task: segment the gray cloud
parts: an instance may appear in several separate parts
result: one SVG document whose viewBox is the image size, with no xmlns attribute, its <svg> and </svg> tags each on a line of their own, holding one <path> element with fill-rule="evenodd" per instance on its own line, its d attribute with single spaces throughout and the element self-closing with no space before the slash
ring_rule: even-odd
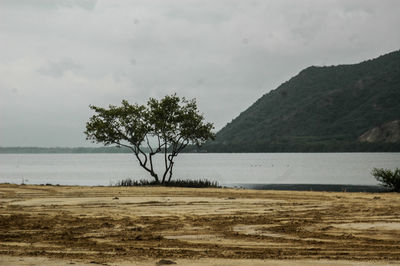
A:
<svg viewBox="0 0 400 266">
<path fill-rule="evenodd" d="M 28 0 L 2 0 L 1 5 L 7 7 L 16 7 L 21 8 L 21 7 L 38 9 L 42 8 L 46 9 L 61 8 L 67 7 L 71 8 L 75 7 L 79 7 L 84 9 L 93 10 L 95 7 L 97 0 L 34 0 L 36 1 Z"/>
<path fill-rule="evenodd" d="M 56 78 L 63 76 L 65 73 L 69 71 L 75 73 L 82 69 L 82 66 L 73 62 L 74 61 L 70 60 L 64 59 L 66 60 L 62 60 L 55 62 L 49 62 L 44 66 L 38 69 L 38 72 L 41 74 Z"/>
<path fill-rule="evenodd" d="M 353 63 L 399 49 L 400 45 L 400 31 L 396 28 L 400 23 L 400 2 L 396 0 L 332 0 L 322 1 L 316 0 L 234 1 L 164 0 L 149 1 L 141 0 L 89 1 L 48 0 L 34 1 L 2 0 L 0 4 L 0 42 L 2 48 L 0 52 L 0 146 L 42 146 L 87 145 L 82 134 L 85 123 L 90 115 L 89 104 L 101 105 L 118 104 L 123 98 L 133 102 L 143 103 L 150 97 L 162 97 L 166 94 L 175 92 L 188 98 L 196 98 L 200 109 L 218 130 L 263 95 L 310 65 L 330 65 L 342 63 Z M 17 94 L 11 92 L 11 88 L 18 88 Z"/>
</svg>

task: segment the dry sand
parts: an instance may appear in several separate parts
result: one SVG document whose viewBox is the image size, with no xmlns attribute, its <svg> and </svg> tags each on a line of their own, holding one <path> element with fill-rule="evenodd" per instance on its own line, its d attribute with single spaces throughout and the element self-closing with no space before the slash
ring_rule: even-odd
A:
<svg viewBox="0 0 400 266">
<path fill-rule="evenodd" d="M 400 193 L 342 193 L 267 191 L 228 189 L 145 188 L 36 186 L 0 185 L 0 265 L 167 265 L 174 262 L 178 265 L 387 265 L 400 265 Z"/>
</svg>

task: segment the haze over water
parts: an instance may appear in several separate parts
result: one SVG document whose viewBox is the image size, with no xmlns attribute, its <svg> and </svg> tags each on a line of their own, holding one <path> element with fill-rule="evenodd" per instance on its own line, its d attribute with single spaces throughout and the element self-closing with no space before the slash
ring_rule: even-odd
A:
<svg viewBox="0 0 400 266">
<path fill-rule="evenodd" d="M 270 153 L 234 154 L 209 153 L 207 154 L 180 154 L 176 161 L 174 169 L 174 178 L 208 179 L 217 181 L 224 186 L 238 183 L 255 184 L 346 184 L 361 185 L 376 185 L 377 181 L 370 174 L 373 167 L 393 169 L 400 166 L 400 153 Z M 126 178 L 140 179 L 151 178 L 138 164 L 133 154 L 0 154 L 0 183 L 11 183 L 44 184 L 48 183 L 66 185 L 109 185 Z M 160 155 L 156 168 L 161 170 L 162 164 Z"/>
</svg>

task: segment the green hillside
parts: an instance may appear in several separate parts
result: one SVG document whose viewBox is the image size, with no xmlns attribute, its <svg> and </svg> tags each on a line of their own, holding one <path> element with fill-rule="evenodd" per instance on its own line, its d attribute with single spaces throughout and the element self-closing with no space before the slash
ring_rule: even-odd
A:
<svg viewBox="0 0 400 266">
<path fill-rule="evenodd" d="M 400 140 L 389 141 L 367 141 L 360 139 L 361 135 L 376 127 L 381 128 L 383 124 L 400 119 L 400 50 L 375 59 L 356 64 L 324 67 L 310 67 L 302 71 L 296 76 L 263 96 L 230 123 L 217 133 L 216 140 L 205 145 L 204 149 L 211 152 L 262 152 L 287 151 L 400 151 Z"/>
</svg>

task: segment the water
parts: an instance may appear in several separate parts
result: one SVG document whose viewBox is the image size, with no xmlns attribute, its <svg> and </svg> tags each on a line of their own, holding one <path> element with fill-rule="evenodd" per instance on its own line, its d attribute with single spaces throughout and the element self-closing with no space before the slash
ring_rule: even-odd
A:
<svg viewBox="0 0 400 266">
<path fill-rule="evenodd" d="M 174 169 L 174 178 L 190 178 L 194 179 L 205 178 L 219 182 L 223 185 L 230 185 L 239 183 L 254 184 L 341 184 L 364 185 L 376 185 L 377 181 L 370 174 L 373 167 L 393 169 L 400 166 L 400 153 L 282 153 L 220 154 L 182 154 L 177 157 Z M 0 183 L 9 182 L 7 183 L 47 184 L 45 183 L 68 185 L 110 185 L 121 179 L 130 178 L 138 179 L 149 178 L 147 173 L 138 164 L 133 154 L 0 154 Z M 161 155 L 156 161 L 159 170 L 162 165 Z"/>
</svg>

